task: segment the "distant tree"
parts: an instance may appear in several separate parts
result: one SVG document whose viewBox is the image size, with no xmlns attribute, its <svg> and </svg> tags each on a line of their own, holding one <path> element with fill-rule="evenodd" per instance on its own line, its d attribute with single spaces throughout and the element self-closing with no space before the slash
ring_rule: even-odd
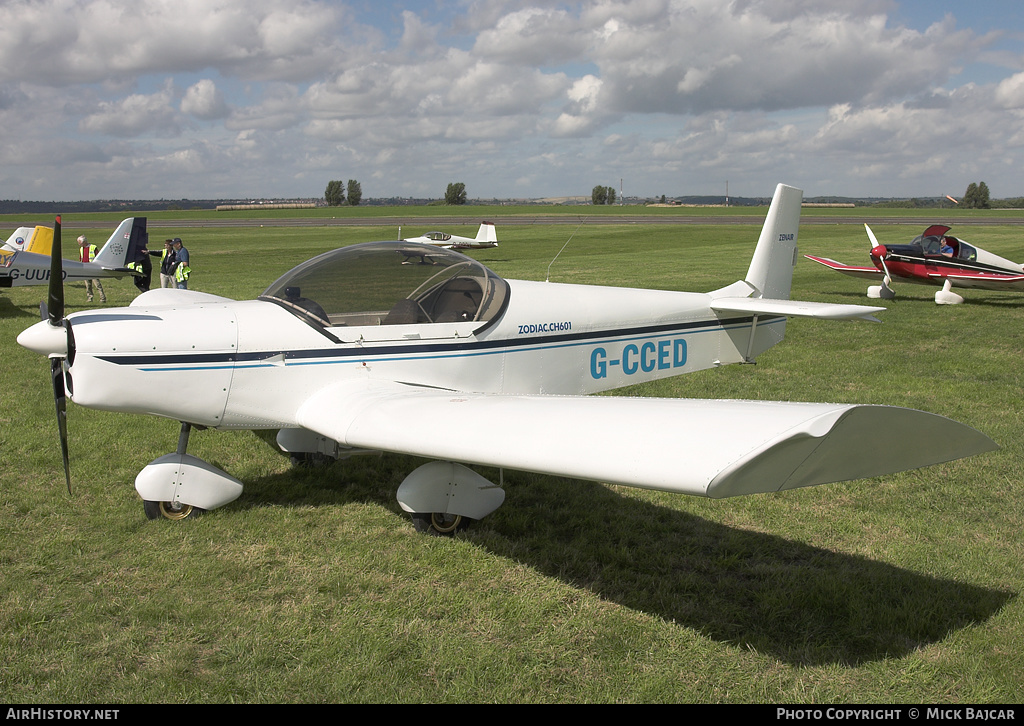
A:
<svg viewBox="0 0 1024 726">
<path fill-rule="evenodd" d="M 614 204 L 616 199 L 616 193 L 613 187 L 599 186 L 593 187 L 592 194 L 592 204 L 597 205 Z"/>
<path fill-rule="evenodd" d="M 341 206 L 344 202 L 344 184 L 339 180 L 333 180 L 328 182 L 325 192 L 325 200 L 329 206 Z"/>
<path fill-rule="evenodd" d="M 986 209 L 990 208 L 990 193 L 986 183 L 983 181 L 978 184 L 978 196 L 979 208 Z"/>
<path fill-rule="evenodd" d="M 445 203 L 451 205 L 462 205 L 466 203 L 467 199 L 467 193 L 464 183 L 449 183 L 445 195 Z"/>
<path fill-rule="evenodd" d="M 666 204 L 666 195 L 662 194 L 660 198 L 660 204 Z"/>
<path fill-rule="evenodd" d="M 349 205 L 353 206 L 357 206 L 361 203 L 362 192 L 360 183 L 356 180 L 350 178 L 347 183 L 347 196 Z"/>
<path fill-rule="evenodd" d="M 989 209 L 991 206 L 989 190 L 985 182 L 976 183 L 972 182 L 967 188 L 961 201 L 961 206 L 974 209 Z"/>
</svg>

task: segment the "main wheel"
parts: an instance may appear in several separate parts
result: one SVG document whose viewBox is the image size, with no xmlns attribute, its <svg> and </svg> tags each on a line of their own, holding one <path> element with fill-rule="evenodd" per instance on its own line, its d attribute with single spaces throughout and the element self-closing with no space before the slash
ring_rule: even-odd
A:
<svg viewBox="0 0 1024 726">
<path fill-rule="evenodd" d="M 174 521 L 197 517 L 206 510 L 190 505 L 183 504 L 176 502 L 152 501 L 146 500 L 144 503 L 144 510 L 147 518 L 151 520 L 161 518 L 165 518 Z"/>
<path fill-rule="evenodd" d="M 433 513 L 425 514 L 413 513 L 411 517 L 416 531 L 436 536 L 453 536 L 456 532 L 465 530 L 471 522 L 470 518 L 459 515 L 440 513 Z"/>
<path fill-rule="evenodd" d="M 293 466 L 306 469 L 316 469 L 328 466 L 336 460 L 334 458 L 322 453 L 316 452 L 295 452 L 290 455 L 290 460 Z"/>
</svg>

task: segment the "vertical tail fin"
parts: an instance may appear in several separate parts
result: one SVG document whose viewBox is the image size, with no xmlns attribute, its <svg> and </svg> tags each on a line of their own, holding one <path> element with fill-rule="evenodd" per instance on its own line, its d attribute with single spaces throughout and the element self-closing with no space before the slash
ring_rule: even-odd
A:
<svg viewBox="0 0 1024 726">
<path fill-rule="evenodd" d="M 30 239 L 24 246 L 25 251 L 46 256 L 50 256 L 53 242 L 54 234 L 53 228 L 41 226 L 37 226 L 33 232 Z"/>
<path fill-rule="evenodd" d="M 488 222 L 484 222 L 480 225 L 476 239 L 477 242 L 497 243 L 496 231 L 495 224 Z"/>
<path fill-rule="evenodd" d="M 14 232 L 2 246 L 2 249 L 19 251 L 22 250 L 31 251 L 32 240 L 37 230 L 31 227 L 20 227 Z M 52 244 L 52 229 L 50 229 L 50 241 Z M 46 256 L 50 256 L 49 247 L 47 247 Z"/>
<path fill-rule="evenodd" d="M 754 296 L 769 299 L 789 299 L 793 272 L 797 258 L 797 242 L 803 190 L 780 184 L 777 187 L 746 276 L 746 281 L 756 289 Z"/>
<path fill-rule="evenodd" d="M 148 233 L 146 228 L 147 218 L 125 218 L 98 253 L 94 261 L 105 268 L 118 269 L 137 261 L 146 253 L 140 252 L 148 245 Z"/>
<path fill-rule="evenodd" d="M 784 325 L 776 327 L 777 339 L 759 349 L 754 344 L 753 329 L 757 329 L 759 316 L 791 316 L 827 319 L 863 319 L 878 322 L 872 315 L 886 309 L 878 307 L 797 301 L 790 299 L 792 278 L 798 255 L 797 244 L 799 221 L 802 202 L 802 190 L 778 184 L 745 279 L 709 293 L 711 310 L 720 313 L 746 313 L 754 316 L 751 342 L 746 359 L 751 360 L 756 350 L 764 350 L 782 339 Z"/>
</svg>

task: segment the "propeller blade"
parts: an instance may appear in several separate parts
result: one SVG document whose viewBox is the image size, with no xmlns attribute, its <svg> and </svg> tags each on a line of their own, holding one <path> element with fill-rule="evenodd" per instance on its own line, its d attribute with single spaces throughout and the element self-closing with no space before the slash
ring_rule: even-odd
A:
<svg viewBox="0 0 1024 726">
<path fill-rule="evenodd" d="M 48 302 L 47 306 L 49 320 L 52 325 L 57 326 L 63 324 L 64 312 L 63 270 L 62 263 L 61 238 L 61 217 L 57 216 L 55 220 L 52 246 L 51 251 L 51 264 L 48 291 Z"/>
<path fill-rule="evenodd" d="M 66 483 L 69 494 L 71 493 L 70 468 L 66 416 L 66 396 L 64 380 L 63 363 L 60 358 L 51 358 L 51 375 L 58 426 L 58 430 L 62 454 Z"/>
<path fill-rule="evenodd" d="M 865 222 L 864 226 L 870 242 L 872 251 L 881 246 L 870 227 Z M 883 282 L 887 286 L 891 283 L 891 277 L 885 261 L 885 255 L 880 255 L 879 260 L 885 276 Z"/>
<path fill-rule="evenodd" d="M 64 328 L 67 336 L 67 357 L 70 362 L 73 355 L 74 340 L 69 322 L 64 319 L 65 306 L 61 241 L 61 216 L 55 218 L 53 238 L 51 249 L 51 261 L 47 303 L 40 305 L 41 316 L 48 320 L 51 326 Z M 50 360 L 51 366 L 51 376 L 66 485 L 70 495 L 71 489 L 67 421 L 67 395 L 65 386 L 64 359 L 53 356 Z"/>
<path fill-rule="evenodd" d="M 880 245 L 879 244 L 873 232 L 870 227 L 865 223 L 864 226 L 871 244 L 872 249 Z"/>
</svg>

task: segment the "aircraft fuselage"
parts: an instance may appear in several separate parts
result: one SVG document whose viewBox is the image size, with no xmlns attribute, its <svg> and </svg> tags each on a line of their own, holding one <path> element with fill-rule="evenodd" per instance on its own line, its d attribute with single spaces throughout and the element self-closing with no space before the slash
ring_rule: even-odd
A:
<svg viewBox="0 0 1024 726">
<path fill-rule="evenodd" d="M 509 394 L 587 394 L 745 360 L 783 339 L 785 317 L 763 317 L 755 327 L 751 315 L 719 315 L 711 311 L 707 294 L 509 281 L 509 302 L 501 317 L 486 324 L 476 321 L 399 325 L 338 326 L 319 330 L 278 305 L 264 300 L 236 301 L 210 296 L 200 304 L 146 305 L 144 295 L 130 307 L 69 315 L 74 332 L 75 356 L 70 369 L 70 396 L 77 404 L 101 409 L 160 415 L 208 427 L 252 429 L 294 426 L 297 407 L 315 391 L 343 379 L 378 379 L 442 389 Z"/>
<path fill-rule="evenodd" d="M 942 286 L 947 277 L 954 277 L 956 287 L 995 290 L 1007 290 L 1007 278 L 1020 278 L 1024 270 L 1017 264 L 981 249 L 961 244 L 964 253 L 963 257 L 924 253 L 920 245 L 906 245 L 885 245 L 885 264 L 890 274 L 914 283 L 936 286 Z M 881 258 L 872 252 L 871 261 L 879 271 L 884 271 Z"/>
</svg>

